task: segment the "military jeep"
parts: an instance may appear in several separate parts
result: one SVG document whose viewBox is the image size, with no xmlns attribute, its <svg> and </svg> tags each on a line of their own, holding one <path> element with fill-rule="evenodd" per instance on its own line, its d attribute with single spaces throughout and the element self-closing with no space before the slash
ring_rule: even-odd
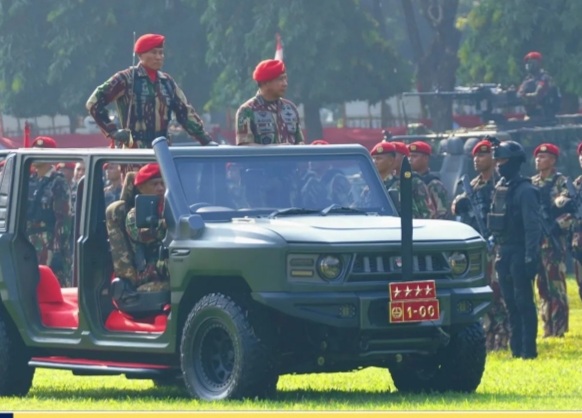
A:
<svg viewBox="0 0 582 418">
<path fill-rule="evenodd" d="M 164 138 L 158 138 L 153 150 L 75 149 L 23 149 L 6 152 L 0 184 L 0 396 L 27 395 L 36 368 L 69 369 L 76 375 L 122 375 L 135 379 L 151 379 L 158 385 L 180 385 L 193 397 L 208 400 L 273 396 L 280 375 L 294 373 L 337 372 L 372 366 L 387 368 L 398 391 L 475 391 L 480 382 L 486 361 L 485 342 L 480 319 L 490 305 L 492 292 L 485 279 L 486 244 L 476 231 L 462 223 L 399 218 L 365 147 L 355 146 L 170 147 Z M 166 188 L 163 214 L 158 216 L 156 197 L 131 194 L 132 182 L 127 180 L 116 207 L 136 207 L 138 226 L 146 228 L 163 215 L 169 228 L 160 248 L 168 257 L 170 292 L 143 296 L 143 302 L 157 297 L 166 298 L 138 315 L 113 301 L 112 283 L 124 272 L 114 271 L 120 252 L 111 248 L 104 195 L 105 179 L 104 164 L 122 164 L 126 178 L 144 163 L 158 161 Z M 48 265 L 39 265 L 39 257 L 25 232 L 31 167 L 36 161 L 55 163 L 80 160 L 86 165 L 86 175 L 77 182 L 71 236 L 72 286 L 63 286 Z"/>
</svg>

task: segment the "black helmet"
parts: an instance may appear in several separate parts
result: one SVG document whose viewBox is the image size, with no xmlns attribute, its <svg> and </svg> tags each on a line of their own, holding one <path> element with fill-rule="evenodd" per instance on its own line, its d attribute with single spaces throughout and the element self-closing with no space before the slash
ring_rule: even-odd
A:
<svg viewBox="0 0 582 418">
<path fill-rule="evenodd" d="M 500 142 L 493 147 L 493 159 L 516 159 L 521 161 L 519 162 L 526 162 L 526 155 L 524 149 L 521 144 L 510 140 L 506 141 Z"/>
</svg>

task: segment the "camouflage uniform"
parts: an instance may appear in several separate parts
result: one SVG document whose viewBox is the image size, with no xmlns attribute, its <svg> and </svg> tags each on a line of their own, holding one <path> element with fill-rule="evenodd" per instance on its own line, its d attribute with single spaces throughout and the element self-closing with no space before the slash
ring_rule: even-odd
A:
<svg viewBox="0 0 582 418">
<path fill-rule="evenodd" d="M 422 174 L 418 173 L 420 177 L 427 186 L 436 209 L 436 219 L 451 219 L 450 208 L 450 202 L 449 193 L 440 179 L 429 172 Z"/>
<path fill-rule="evenodd" d="M 134 142 L 129 145 L 134 148 L 151 148 L 151 144 L 154 139 L 161 136 L 166 136 L 173 111 L 178 122 L 182 125 L 185 131 L 204 145 L 213 140 L 204 129 L 202 120 L 188 102 L 183 92 L 173 79 L 166 73 L 158 71 L 156 80 L 152 82 L 143 66 L 141 64 L 116 73 L 104 83 L 98 86 L 86 103 L 86 107 L 104 133 L 108 136 L 115 132 L 119 127 L 110 121 L 106 106 L 112 102 L 116 102 L 119 117 L 122 127 L 127 127 L 128 116 L 130 120 L 129 128 Z M 131 106 L 131 114 L 128 115 Z"/>
<path fill-rule="evenodd" d="M 320 177 L 316 172 L 310 171 L 306 174 L 302 182 L 302 186 L 299 192 L 299 196 L 301 196 L 301 202 L 300 206 L 313 209 L 324 208 L 332 204 L 349 207 L 354 201 L 351 192 L 351 183 L 340 170 L 330 169 Z"/>
<path fill-rule="evenodd" d="M 582 260 L 582 220 L 576 219 L 572 222 L 571 230 L 570 245 L 571 251 L 574 256 L 574 271 L 580 297 L 582 300 L 582 266 L 578 260 Z M 582 175 L 573 180 L 573 184 L 579 194 L 582 187 Z"/>
<path fill-rule="evenodd" d="M 117 185 L 112 184 L 107 186 L 104 189 L 105 207 L 109 206 L 112 203 L 119 200 L 120 198 L 121 192 L 121 188 L 122 190 L 121 184 Z"/>
<path fill-rule="evenodd" d="M 486 276 L 489 284 L 493 291 L 493 299 L 491 309 L 485 314 L 483 323 L 486 336 L 486 347 L 488 351 L 500 350 L 504 350 L 508 348 L 509 340 L 509 322 L 506 307 L 502 297 L 501 290 L 498 278 L 495 272 L 495 248 L 487 256 Z M 494 175 L 487 182 L 480 174 L 474 178 L 470 182 L 476 198 L 480 201 L 480 208 L 482 211 L 482 218 L 486 226 L 487 214 L 490 209 L 493 194 L 498 177 Z M 472 226 L 475 230 L 480 231 L 475 218 L 468 213 L 464 213 L 459 215 L 461 216 L 461 221 Z M 467 198 L 467 193 L 463 192 L 455 197 L 452 204 L 452 211 L 454 214 L 457 203 L 460 199 Z M 485 235 L 490 235 L 486 231 Z"/>
<path fill-rule="evenodd" d="M 413 218 L 418 219 L 434 219 L 436 215 L 436 209 L 427 187 L 421 179 L 415 174 L 412 175 L 412 204 Z M 384 184 L 391 196 L 397 195 L 398 199 L 394 202 L 399 212 L 400 212 L 400 181 L 398 177 L 390 175 L 384 179 Z"/>
<path fill-rule="evenodd" d="M 32 175 L 29 185 L 29 190 L 27 220 L 27 233 L 29 240 L 36 250 L 39 264 L 50 266 L 53 271 L 58 278 L 62 287 L 72 287 L 72 260 L 71 241 L 72 219 L 70 211 L 70 188 L 62 174 L 56 171 L 53 166 L 47 174 L 40 178 L 35 174 Z"/>
<path fill-rule="evenodd" d="M 542 237 L 541 250 L 541 270 L 536 277 L 536 281 L 540 298 L 540 307 L 541 315 L 544 326 L 544 337 L 555 336 L 562 336 L 568 331 L 569 311 L 565 278 L 566 272 L 564 242 L 564 237 L 570 228 L 573 218 L 571 214 L 565 213 L 556 217 L 554 214 L 557 209 L 555 200 L 566 192 L 566 177 L 554 171 L 551 175 L 544 179 L 538 174 L 532 177 L 532 184 L 540 189 L 542 204 L 549 218 L 546 222 L 551 224 L 554 220 L 560 231 L 555 236 L 561 244 L 561 248 L 557 249 L 552 245 L 552 240 L 546 236 Z"/>
<path fill-rule="evenodd" d="M 137 275 L 137 283 L 134 283 L 138 291 L 145 292 L 149 292 L 165 290 L 169 289 L 169 276 L 167 268 L 167 256 L 160 256 L 161 243 L 165 236 L 167 230 L 165 220 L 161 219 L 156 228 L 138 228 L 136 224 L 136 217 L 135 208 L 131 208 L 127 215 L 126 222 L 126 230 L 130 240 L 134 253 Z"/>
<path fill-rule="evenodd" d="M 304 138 L 301 130 L 299 114 L 295 105 L 289 100 L 282 98 L 273 102 L 266 101 L 260 94 L 258 94 L 240 106 L 236 114 L 236 145 L 253 143 L 260 144 L 304 144 Z"/>
</svg>

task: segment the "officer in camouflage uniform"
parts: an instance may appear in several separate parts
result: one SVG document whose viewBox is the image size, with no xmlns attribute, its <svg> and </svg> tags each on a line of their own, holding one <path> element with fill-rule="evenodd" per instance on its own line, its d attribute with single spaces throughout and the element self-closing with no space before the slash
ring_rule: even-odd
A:
<svg viewBox="0 0 582 418">
<path fill-rule="evenodd" d="M 302 176 L 299 187 L 298 196 L 300 196 L 301 202 L 295 202 L 298 206 L 314 209 L 319 209 L 324 208 L 332 204 L 348 207 L 354 203 L 352 193 L 352 187 L 350 182 L 342 171 L 333 167 L 329 162 L 321 161 L 310 161 L 308 171 Z M 310 145 L 328 145 L 327 141 L 323 140 L 315 140 Z"/>
<path fill-rule="evenodd" d="M 167 136 L 172 112 L 187 133 L 195 138 L 204 146 L 214 142 L 204 129 L 203 122 L 189 103 L 181 89 L 167 73 L 160 71 L 164 57 L 164 35 L 148 34 L 138 38 L 133 50 L 138 54 L 140 62 L 137 66 L 118 72 L 95 90 L 86 103 L 86 107 L 105 135 L 120 145 L 127 148 L 151 148 L 152 141 L 159 136 Z M 106 106 L 115 101 L 122 129 L 111 121 Z"/>
<path fill-rule="evenodd" d="M 540 298 L 540 308 L 544 331 L 544 337 L 563 337 L 568 330 L 569 311 L 566 287 L 565 243 L 564 239 L 572 224 L 573 218 L 571 214 L 562 212 L 555 199 L 567 192 L 565 176 L 555 170 L 554 166 L 559 155 L 559 148 L 553 144 L 545 143 L 538 146 L 534 151 L 535 162 L 538 173 L 532 177 L 532 184 L 540 190 L 542 209 L 542 220 L 547 227 L 547 232 L 544 236 L 541 243 L 541 268 L 537 275 L 536 280 Z"/>
<path fill-rule="evenodd" d="M 488 351 L 508 349 L 509 337 L 509 323 L 506 308 L 501 293 L 499 282 L 494 270 L 495 262 L 495 248 L 488 252 L 486 273 L 489 284 L 493 291 L 493 304 L 484 317 L 484 329 L 486 336 L 486 347 Z M 483 140 L 474 145 L 472 152 L 475 170 L 479 173 L 470 183 L 478 205 L 476 209 L 481 211 L 480 215 L 485 226 L 488 212 L 489 213 L 495 186 L 499 179 L 492 156 L 491 142 Z M 489 231 L 481 231 L 467 195 L 464 191 L 453 199 L 451 210 L 453 214 L 460 217 L 461 221 L 472 226 L 476 230 L 484 235 L 485 240 L 489 238 Z"/>
<path fill-rule="evenodd" d="M 32 166 L 34 171 L 30 178 L 27 214 L 27 234 L 29 240 L 36 250 L 39 265 L 48 265 L 56 275 L 62 287 L 72 287 L 72 253 L 70 245 L 70 241 L 72 226 L 72 218 L 70 210 L 70 188 L 62 173 L 58 172 L 54 166 L 49 163 L 41 162 L 34 162 Z M 56 142 L 50 137 L 37 137 L 31 145 L 35 148 L 56 148 Z"/>
<path fill-rule="evenodd" d="M 250 99 L 240 106 L 236 114 L 236 145 L 296 144 L 303 144 L 304 140 L 301 128 L 299 114 L 295 104 L 288 100 L 283 98 L 287 88 L 287 77 L 284 62 L 277 60 L 266 60 L 259 63 L 253 73 L 253 79 L 257 82 L 259 89 L 256 96 Z"/>
<path fill-rule="evenodd" d="M 450 200 L 448 191 L 438 176 L 430 172 L 429 163 L 429 159 L 432 153 L 432 148 L 428 143 L 421 141 L 417 141 L 408 145 L 410 156 L 411 169 L 418 174 L 423 182 L 426 184 L 436 208 L 436 219 L 451 219 L 450 208 Z"/>
<path fill-rule="evenodd" d="M 401 165 L 404 157 L 408 155 L 408 149 L 404 143 L 398 142 L 379 142 L 370 152 L 380 176 L 383 180 L 385 186 L 398 210 L 400 212 L 400 183 L 399 178 Z M 435 217 L 436 210 L 427 187 L 418 176 L 414 174 L 412 178 L 412 202 L 413 218 L 420 219 L 430 219 Z"/>
<path fill-rule="evenodd" d="M 539 217 L 540 208 L 539 199 L 539 191 L 532 185 L 530 180 L 521 176 L 520 171 L 526 157 L 523 147 L 515 141 L 504 141 L 493 146 L 493 154 L 501 180 L 496 184 L 492 200 L 491 209 L 487 216 L 487 227 L 497 242 L 495 268 L 508 314 L 510 326 L 510 348 L 514 358 L 535 359 L 537 355 L 537 316 L 534 298 L 533 283 L 540 262 L 539 247 L 541 236 Z"/>
<path fill-rule="evenodd" d="M 580 298 L 582 299 L 582 223 L 582 219 L 575 219 L 571 227 L 570 247 L 574 260 L 574 270 Z M 572 181 L 578 195 L 579 196 L 570 196 L 566 193 L 566 198 L 577 198 L 572 201 L 575 206 L 580 200 L 580 196 L 582 192 L 582 174 Z M 577 148 L 577 152 L 581 168 L 582 166 L 582 143 L 580 143 Z M 572 213 L 581 209 L 577 207 L 572 207 Z M 559 202 L 559 206 L 566 206 L 567 202 Z"/>
<path fill-rule="evenodd" d="M 122 188 L 122 179 L 123 179 L 121 167 L 118 163 L 105 163 L 103 167 L 107 184 L 104 188 L 105 205 L 108 206 L 112 203 L 120 199 L 121 192 Z"/>
<path fill-rule="evenodd" d="M 155 292 L 169 289 L 169 276 L 167 266 L 167 256 L 162 250 L 162 241 L 166 234 L 167 228 L 164 218 L 160 217 L 157 226 L 148 228 L 138 228 L 136 224 L 136 215 L 135 208 L 131 208 L 127 214 L 126 223 L 126 231 L 129 237 L 134 251 L 137 275 L 137 282 L 133 283 L 138 292 Z M 137 189 L 139 194 L 156 195 L 160 197 L 162 204 L 165 188 L 158 164 L 151 163 L 142 167 L 135 176 L 134 185 Z M 160 207 L 159 214 L 163 212 Z"/>
</svg>

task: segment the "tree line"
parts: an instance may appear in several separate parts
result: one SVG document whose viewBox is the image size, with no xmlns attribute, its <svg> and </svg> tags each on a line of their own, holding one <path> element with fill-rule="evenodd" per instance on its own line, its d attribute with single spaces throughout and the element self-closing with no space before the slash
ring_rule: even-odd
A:
<svg viewBox="0 0 582 418">
<path fill-rule="evenodd" d="M 536 49 L 543 53 L 545 66 L 573 101 L 582 91 L 582 80 L 577 62 L 582 49 L 578 42 L 579 22 L 572 17 L 582 10 L 582 2 L 574 0 L 384 0 L 269 0 L 159 0 L 145 2 L 141 0 L 61 0 L 57 2 L 34 0 L 0 0 L 0 110 L 18 117 L 65 114 L 73 118 L 86 114 L 84 103 L 94 89 L 115 72 L 132 64 L 133 33 L 163 33 L 166 37 L 166 62 L 164 69 L 176 79 L 197 109 L 214 110 L 236 107 L 257 92 L 251 77 L 253 68 L 260 60 L 273 57 L 275 49 L 275 33 L 281 33 L 289 81 L 288 98 L 304 105 L 306 126 L 310 140 L 321 136 L 320 107 L 354 100 L 364 100 L 375 103 L 405 91 L 417 88 L 422 91 L 449 90 L 459 83 L 485 82 L 518 83 L 523 76 L 521 59 L 528 50 Z M 450 107 L 427 102 L 427 109 L 439 128 L 450 126 Z"/>
</svg>

